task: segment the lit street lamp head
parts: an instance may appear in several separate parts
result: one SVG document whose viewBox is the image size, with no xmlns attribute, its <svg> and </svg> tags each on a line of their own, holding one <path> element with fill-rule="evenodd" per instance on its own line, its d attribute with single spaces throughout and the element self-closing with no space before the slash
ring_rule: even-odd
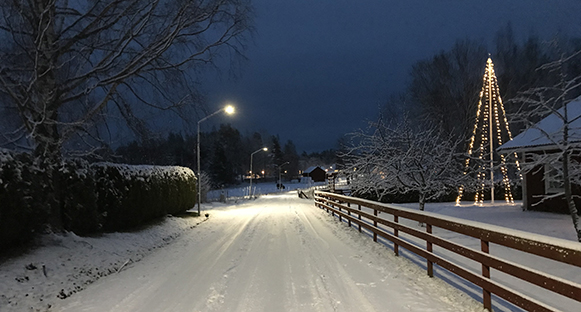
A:
<svg viewBox="0 0 581 312">
<path fill-rule="evenodd" d="M 263 148 L 257 150 L 251 153 L 250 158 L 250 171 L 249 169 L 250 177 L 249 198 L 253 198 L 252 186 L 253 174 L 253 170 L 252 172 L 253 166 L 253 155 L 261 151 L 268 151 L 268 149 L 267 147 L 263 147 Z M 264 170 L 262 173 L 264 174 Z"/>
<path fill-rule="evenodd" d="M 225 113 L 230 114 L 228 115 L 234 114 L 235 110 L 234 106 L 230 105 L 227 105 L 224 109 Z"/>
<path fill-rule="evenodd" d="M 222 109 L 220 109 L 209 115 L 199 120 L 197 124 L 197 157 L 198 181 L 200 181 L 201 174 L 200 147 L 200 124 L 204 121 L 224 111 L 226 114 L 231 115 L 236 111 L 233 105 L 228 105 Z M 198 183 L 198 192 L 197 196 L 198 212 L 198 216 L 201 216 L 201 183 Z"/>
</svg>

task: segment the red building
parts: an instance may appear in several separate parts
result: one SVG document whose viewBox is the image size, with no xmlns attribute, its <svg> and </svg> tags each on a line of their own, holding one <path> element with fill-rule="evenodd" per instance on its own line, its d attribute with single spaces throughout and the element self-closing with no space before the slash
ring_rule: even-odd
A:
<svg viewBox="0 0 581 312">
<path fill-rule="evenodd" d="M 521 133 L 512 140 L 499 147 L 497 151 L 504 154 L 511 154 L 517 151 L 523 170 L 523 210 L 536 210 L 569 213 L 567 205 L 564 199 L 564 184 L 561 158 L 565 143 L 563 139 L 564 121 L 559 115 L 563 116 L 564 108 L 560 108 L 556 114 L 551 114 L 533 126 Z M 568 126 L 568 141 L 571 159 L 576 162 L 581 161 L 581 96 L 567 104 Z M 577 184 L 572 184 L 572 195 L 581 195 L 581 186 Z M 571 170 L 572 181 L 580 181 L 580 170 Z M 574 196 L 577 207 L 581 207 L 581 200 L 578 196 Z"/>
<path fill-rule="evenodd" d="M 326 171 L 321 168 L 317 166 L 312 166 L 303 171 L 303 177 L 311 177 L 312 181 L 315 182 L 324 182 L 326 179 Z"/>
</svg>

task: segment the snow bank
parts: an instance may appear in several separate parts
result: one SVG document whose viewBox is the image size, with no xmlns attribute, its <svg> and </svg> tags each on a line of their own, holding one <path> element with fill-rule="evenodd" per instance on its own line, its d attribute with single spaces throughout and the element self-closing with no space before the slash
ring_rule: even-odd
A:
<svg viewBox="0 0 581 312">
<path fill-rule="evenodd" d="M 197 218 L 188 218 L 168 217 L 164 221 L 140 231 L 104 234 L 98 237 L 80 237 L 72 233 L 43 235 L 39 240 L 39 247 L 28 253 L 11 258 L 0 260 L 0 311 L 48 311 L 54 303 L 84 289 L 90 284 L 102 277 L 116 273 L 132 265 L 157 249 L 170 243 L 179 236 L 204 220 Z"/>
</svg>

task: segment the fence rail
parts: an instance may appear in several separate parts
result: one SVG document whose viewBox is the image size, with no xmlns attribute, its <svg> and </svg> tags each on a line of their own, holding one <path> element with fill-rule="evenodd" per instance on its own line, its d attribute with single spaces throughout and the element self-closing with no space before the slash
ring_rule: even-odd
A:
<svg viewBox="0 0 581 312">
<path fill-rule="evenodd" d="M 378 236 L 385 238 L 393 243 L 395 255 L 399 255 L 399 247 L 404 248 L 425 259 L 428 276 L 433 277 L 433 265 L 435 264 L 483 289 L 483 304 L 486 309 L 492 310 L 491 293 L 517 306 L 529 311 L 557 311 L 556 309 L 538 300 L 491 279 L 489 270 L 494 269 L 550 291 L 572 299 L 581 303 L 581 284 L 538 271 L 529 267 L 489 254 L 489 248 L 491 243 L 581 268 L 581 244 L 575 242 L 552 238 L 466 220 L 429 213 L 332 193 L 315 191 L 315 205 L 339 217 L 341 221 L 345 219 L 350 227 L 354 223 L 358 226 L 360 233 L 363 228 L 373 233 L 373 240 L 377 241 Z M 472 237 L 480 240 L 480 250 L 470 248 L 432 234 L 435 227 Z M 440 247 L 456 254 L 480 263 L 482 272 L 478 274 L 466 267 L 452 262 L 433 252 L 434 245 Z M 416 229 L 400 223 L 400 218 L 412 220 L 425 224 L 425 232 Z M 425 248 L 401 238 L 399 233 L 405 233 L 425 242 Z M 393 221 L 378 217 L 378 213 L 387 213 L 393 217 Z M 373 214 L 362 211 L 362 207 L 373 210 Z M 391 233 L 386 231 L 386 227 L 391 228 Z M 357 208 L 350 207 L 357 204 Z"/>
</svg>

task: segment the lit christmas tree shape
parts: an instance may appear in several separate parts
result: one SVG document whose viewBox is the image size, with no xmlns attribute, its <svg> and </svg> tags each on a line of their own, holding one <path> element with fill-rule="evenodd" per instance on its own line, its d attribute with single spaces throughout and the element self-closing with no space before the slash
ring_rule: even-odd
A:
<svg viewBox="0 0 581 312">
<path fill-rule="evenodd" d="M 474 159 L 473 170 L 476 175 L 477 183 L 474 201 L 475 204 L 482 205 L 484 198 L 484 192 L 487 187 L 490 187 L 491 197 L 491 203 L 494 203 L 494 178 L 495 164 L 500 163 L 499 169 L 503 176 L 502 181 L 505 192 L 505 199 L 507 203 L 514 203 L 508 173 L 508 169 L 504 155 L 499 155 L 500 161 L 495 158 L 495 148 L 503 144 L 503 136 L 512 140 L 512 135 L 510 131 L 505 111 L 500 94 L 496 76 L 491 58 L 488 58 L 485 73 L 483 79 L 483 86 L 480 92 L 476 118 L 469 146 L 468 156 L 465 162 L 465 169 L 464 174 L 468 174 L 470 170 L 470 160 Z M 460 186 L 456 204 L 459 205 L 464 192 L 464 187 Z M 520 173 L 520 167 L 517 159 L 516 162 L 517 169 Z"/>
</svg>

